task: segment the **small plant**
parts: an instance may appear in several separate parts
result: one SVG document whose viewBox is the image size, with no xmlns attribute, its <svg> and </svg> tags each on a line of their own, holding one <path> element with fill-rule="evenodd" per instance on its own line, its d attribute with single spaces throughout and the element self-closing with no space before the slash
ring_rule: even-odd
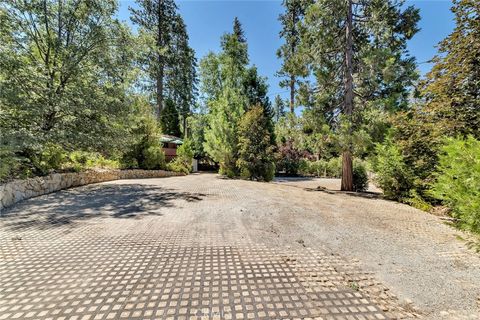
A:
<svg viewBox="0 0 480 320">
<path fill-rule="evenodd" d="M 361 290 L 360 289 L 359 284 L 357 282 L 351 281 L 350 283 L 349 281 L 349 286 L 352 290 L 357 291 Z"/>
<path fill-rule="evenodd" d="M 121 167 L 127 169 L 139 168 L 148 170 L 155 169 L 165 169 L 166 165 L 164 152 L 160 143 L 160 131 L 156 119 L 154 119 L 152 115 L 145 115 L 139 123 L 137 128 L 134 131 L 135 141 L 125 153 L 121 159 Z"/>
</svg>

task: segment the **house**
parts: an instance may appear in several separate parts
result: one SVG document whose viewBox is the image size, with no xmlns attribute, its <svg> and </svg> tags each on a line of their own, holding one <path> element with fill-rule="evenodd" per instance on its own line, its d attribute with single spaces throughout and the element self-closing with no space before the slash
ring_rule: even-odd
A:
<svg viewBox="0 0 480 320">
<path fill-rule="evenodd" d="M 172 160 L 176 157 L 177 153 L 177 147 L 183 144 L 183 140 L 180 138 L 175 136 L 169 135 L 163 135 L 160 137 L 160 141 L 162 144 L 162 150 L 164 151 L 166 160 L 168 162 Z"/>
</svg>

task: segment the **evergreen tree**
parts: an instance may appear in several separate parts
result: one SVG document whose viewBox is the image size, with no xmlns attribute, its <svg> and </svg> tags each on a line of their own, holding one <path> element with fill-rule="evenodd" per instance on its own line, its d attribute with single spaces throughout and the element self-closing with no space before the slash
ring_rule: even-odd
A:
<svg viewBox="0 0 480 320">
<path fill-rule="evenodd" d="M 238 135 L 239 133 L 239 157 L 237 161 L 238 168 L 239 166 L 241 177 L 249 179 L 269 181 L 273 179 L 275 171 L 274 158 L 274 144 L 268 128 L 269 119 L 265 116 L 265 112 L 259 103 L 244 114 L 239 124 Z"/>
<path fill-rule="evenodd" d="M 265 125 L 271 139 L 272 145 L 275 141 L 274 127 L 273 118 L 273 111 L 271 103 L 267 95 L 268 93 L 268 85 L 265 78 L 258 75 L 258 72 L 256 66 L 252 66 L 246 70 L 244 81 L 244 88 L 245 94 L 247 98 L 247 103 L 246 110 L 258 105 L 261 106 L 266 120 Z"/>
<path fill-rule="evenodd" d="M 209 126 L 205 131 L 205 138 L 204 149 L 212 158 L 212 159 L 220 164 L 221 173 L 231 176 L 237 175 L 236 161 L 238 157 L 238 138 L 237 133 L 238 123 L 248 105 L 248 99 L 245 93 L 244 84 L 248 59 L 247 44 L 241 41 L 240 33 L 224 34 L 221 41 L 222 51 L 218 56 L 211 54 L 207 57 L 208 61 L 200 63 L 201 67 L 209 67 L 199 72 L 206 77 L 202 85 L 207 87 L 212 96 L 206 97 L 209 112 L 208 119 Z M 213 88 L 209 85 L 221 83 L 221 88 L 217 89 Z M 241 25 L 237 21 L 237 31 L 241 29 Z M 205 74 L 212 71 L 212 75 Z"/>
<path fill-rule="evenodd" d="M 195 53 L 193 49 L 189 47 L 188 41 L 189 39 L 183 19 L 178 15 L 175 21 L 173 38 L 171 51 L 175 53 L 172 57 L 172 62 L 167 71 L 167 77 L 166 90 L 168 97 L 174 101 L 178 111 L 182 120 L 182 131 L 185 136 L 186 133 L 186 120 L 189 115 L 194 104 L 197 90 L 196 86 L 197 82 L 196 62 Z"/>
<path fill-rule="evenodd" d="M 303 25 L 301 50 L 316 80 L 314 93 L 318 104 L 333 115 L 343 114 L 341 118 L 345 122 L 342 126 L 346 137 L 351 137 L 359 122 L 361 110 L 354 108 L 354 104 L 361 101 L 364 105 L 373 104 L 384 109 L 397 109 L 405 106 L 408 98 L 408 88 L 416 77 L 414 59 L 409 57 L 406 48 L 406 43 L 418 30 L 416 26 L 419 16 L 418 10 L 412 7 L 403 8 L 401 1 L 387 0 L 353 2 L 353 0 L 320 0 L 309 6 Z M 352 155 L 354 140 L 345 138 L 342 147 L 343 157 L 342 174 L 342 190 L 353 191 Z"/>
<path fill-rule="evenodd" d="M 274 120 L 277 124 L 281 118 L 285 116 L 285 101 L 279 96 L 281 95 L 276 95 L 274 102 L 274 106 L 273 110 L 274 116 Z"/>
<path fill-rule="evenodd" d="M 252 107 L 259 104 L 265 109 L 266 114 L 269 114 L 271 111 L 271 104 L 267 95 L 268 93 L 268 85 L 265 78 L 258 75 L 258 71 L 256 66 L 252 66 L 246 70 L 246 71 L 243 83 L 244 88 L 248 101 L 248 107 Z"/>
<path fill-rule="evenodd" d="M 195 59 L 193 50 L 188 46 L 188 37 L 183 20 L 177 12 L 177 7 L 174 0 L 135 0 L 139 8 L 129 8 L 132 13 L 131 20 L 140 27 L 140 33 L 145 40 L 146 48 L 141 57 L 140 63 L 145 70 L 150 88 L 154 87 L 156 102 L 156 109 L 159 116 L 164 105 L 164 101 L 166 97 L 173 99 L 182 113 L 188 114 L 190 106 L 194 100 L 196 75 L 195 70 Z"/>
<path fill-rule="evenodd" d="M 248 42 L 247 41 L 244 33 L 243 28 L 238 18 L 236 16 L 234 19 L 233 30 L 233 34 L 235 35 L 239 42 L 244 43 Z"/>
<path fill-rule="evenodd" d="M 173 135 L 179 137 L 181 134 L 179 123 L 179 116 L 176 106 L 175 108 L 175 103 L 170 99 L 166 99 L 165 106 L 162 110 L 160 114 L 160 126 L 163 134 Z"/>
<path fill-rule="evenodd" d="M 232 177 L 237 175 L 236 161 L 238 157 L 238 137 L 237 133 L 238 123 L 244 112 L 245 98 L 239 91 L 229 87 L 225 87 L 218 99 L 212 102 L 210 112 L 208 116 L 208 127 L 205 131 L 205 138 L 204 149 L 212 159 L 220 164 L 220 173 Z"/>
<path fill-rule="evenodd" d="M 299 78 L 306 75 L 307 71 L 305 67 L 305 63 L 300 58 L 299 53 L 301 37 L 300 36 L 300 22 L 303 18 L 307 7 L 313 1 L 307 0 L 283 0 L 283 5 L 285 8 L 285 13 L 281 14 L 279 18 L 282 25 L 282 30 L 279 37 L 284 38 L 285 42 L 277 51 L 277 56 L 284 60 L 281 69 L 278 73 L 279 76 L 285 79 L 280 82 L 280 86 L 283 88 L 289 88 L 290 94 L 290 109 L 291 113 L 294 113 L 295 103 L 296 87 L 299 82 Z"/>
<path fill-rule="evenodd" d="M 439 44 L 439 54 L 432 60 L 436 63 L 428 74 L 423 90 L 426 105 L 423 112 L 430 115 L 429 120 L 442 130 L 443 134 L 451 135 L 460 134 L 464 135 L 473 134 L 478 140 L 480 136 L 480 22 L 480 6 L 477 0 L 455 0 L 452 10 L 455 15 L 456 26 L 453 32 Z"/>
<path fill-rule="evenodd" d="M 143 62 L 146 66 L 147 72 L 150 78 L 154 81 L 155 85 L 157 113 L 159 117 L 163 107 L 165 78 L 165 69 L 171 58 L 168 51 L 173 32 L 172 28 L 176 17 L 176 12 L 177 6 L 173 0 L 135 0 L 139 8 L 137 9 L 130 7 L 131 14 L 131 19 L 133 23 L 139 25 L 143 32 L 144 32 L 154 40 L 144 58 Z"/>
</svg>

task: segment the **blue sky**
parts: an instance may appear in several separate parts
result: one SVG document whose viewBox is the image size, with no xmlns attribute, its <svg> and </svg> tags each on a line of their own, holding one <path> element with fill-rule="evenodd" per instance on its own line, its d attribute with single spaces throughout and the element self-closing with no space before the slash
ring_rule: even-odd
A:
<svg viewBox="0 0 480 320">
<path fill-rule="evenodd" d="M 223 33 L 231 31 L 233 18 L 237 16 L 243 24 L 249 46 L 250 62 L 258 67 L 260 74 L 267 77 L 270 86 L 269 95 L 272 100 L 276 94 L 280 93 L 283 97 L 287 97 L 288 93 L 278 86 L 279 79 L 275 75 L 281 63 L 276 56 L 276 50 L 283 42 L 278 36 L 281 26 L 278 20 L 278 16 L 283 10 L 280 0 L 246 0 L 242 1 L 220 0 L 207 1 L 201 0 L 176 1 L 180 11 L 186 23 L 190 39 L 191 46 L 195 49 L 197 58 L 200 60 L 207 52 L 219 50 L 220 37 Z M 416 57 L 422 74 L 428 71 L 431 66 L 427 63 L 422 63 L 431 59 L 435 55 L 437 43 L 450 33 L 454 27 L 453 15 L 450 11 L 451 4 L 449 0 L 411 0 L 406 2 L 406 5 L 413 5 L 420 8 L 421 20 L 419 24 L 421 30 L 407 45 L 411 54 Z M 120 0 L 120 5 L 119 18 L 130 23 L 128 7 L 135 6 L 134 1 Z"/>
</svg>

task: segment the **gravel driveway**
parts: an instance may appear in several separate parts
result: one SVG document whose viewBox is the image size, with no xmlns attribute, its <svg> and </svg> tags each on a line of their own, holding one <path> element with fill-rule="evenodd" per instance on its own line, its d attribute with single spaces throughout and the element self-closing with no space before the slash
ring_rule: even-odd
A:
<svg viewBox="0 0 480 320">
<path fill-rule="evenodd" d="M 337 192 L 339 181 L 320 179 L 279 179 L 271 184 L 225 179 L 213 174 L 195 174 L 185 177 L 116 181 L 72 189 L 28 200 L 9 209 L 0 216 L 0 319 L 357 319 L 480 319 L 480 256 L 466 248 L 459 232 L 444 224 L 440 219 L 404 205 L 379 199 L 374 192 L 360 195 Z"/>
</svg>

